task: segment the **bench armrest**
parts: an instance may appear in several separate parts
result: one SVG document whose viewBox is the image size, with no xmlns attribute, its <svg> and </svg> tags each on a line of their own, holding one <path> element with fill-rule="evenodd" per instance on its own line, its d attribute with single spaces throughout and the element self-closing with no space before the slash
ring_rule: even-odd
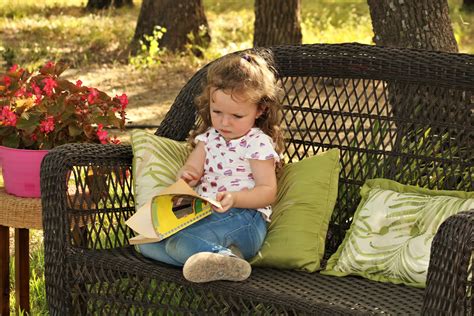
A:
<svg viewBox="0 0 474 316">
<path fill-rule="evenodd" d="M 465 212 L 461 212 L 448 218 L 440 227 L 432 243 L 430 261 L 427 278 L 427 286 L 425 292 L 424 303 L 422 311 L 424 315 L 444 314 L 455 315 L 462 315 L 466 314 L 468 310 L 473 310 L 472 275 L 473 271 L 472 262 L 472 256 L 474 249 L 474 209 Z"/>
<path fill-rule="evenodd" d="M 133 155 L 131 146 L 119 145 L 79 144 L 67 144 L 51 150 L 45 157 L 41 166 L 41 192 L 43 215 L 46 290 L 49 305 L 59 308 L 63 314 L 70 314 L 66 302 L 71 302 L 70 284 L 64 280 L 72 280 L 73 276 L 68 276 L 71 272 L 68 261 L 68 254 L 75 249 L 96 249 L 125 247 L 128 243 L 128 238 L 134 235 L 123 222 L 135 212 L 132 185 L 132 175 L 131 168 Z"/>
<path fill-rule="evenodd" d="M 50 151 L 43 160 L 41 168 L 41 185 L 43 216 L 43 223 L 46 246 L 54 244 L 64 247 L 75 246 L 91 248 L 111 248 L 124 245 L 124 220 L 134 212 L 131 165 L 133 156 L 131 146 L 121 145 L 77 144 L 67 144 L 56 148 Z M 87 235 L 87 239 L 80 240 L 72 233 L 80 229 Z M 93 237 L 100 237 L 104 239 L 98 244 L 90 242 Z M 120 234 L 122 239 L 118 239 L 113 234 Z"/>
</svg>

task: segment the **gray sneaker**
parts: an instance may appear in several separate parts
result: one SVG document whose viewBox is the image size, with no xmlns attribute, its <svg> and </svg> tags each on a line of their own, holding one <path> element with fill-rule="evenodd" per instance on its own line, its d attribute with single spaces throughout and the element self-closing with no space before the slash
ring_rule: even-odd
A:
<svg viewBox="0 0 474 316">
<path fill-rule="evenodd" d="M 219 280 L 238 281 L 244 281 L 251 275 L 251 267 L 248 262 L 238 257 L 216 253 L 204 252 L 195 254 L 188 258 L 183 267 L 183 274 L 186 279 L 191 282 L 200 283 Z"/>
</svg>

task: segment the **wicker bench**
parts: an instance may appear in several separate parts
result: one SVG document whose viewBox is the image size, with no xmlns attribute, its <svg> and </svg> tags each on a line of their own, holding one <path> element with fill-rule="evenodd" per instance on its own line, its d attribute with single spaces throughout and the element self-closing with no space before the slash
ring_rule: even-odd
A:
<svg viewBox="0 0 474 316">
<path fill-rule="evenodd" d="M 470 257 L 473 251 L 474 209 L 451 217 L 441 227 L 433 243 L 426 289 L 370 281 L 359 277 L 332 277 L 319 274 L 263 268 L 255 268 L 249 280 L 240 283 L 216 282 L 205 284 L 190 284 L 183 279 L 180 269 L 148 260 L 135 251 L 127 242 L 134 234 L 123 222 L 134 213 L 131 166 L 132 154 L 130 146 L 70 144 L 59 147 L 51 151 L 43 162 L 41 176 L 44 228 L 46 291 L 51 315 L 90 314 L 324 314 L 470 314 L 473 309 L 472 281 L 468 280 Z M 285 92 L 282 102 L 284 106 L 282 126 L 286 128 L 287 141 L 286 154 L 292 162 L 336 146 L 341 150 L 341 169 L 338 200 L 331 220 L 326 243 L 326 260 L 334 252 L 343 239 L 359 201 L 358 190 L 366 179 L 378 177 L 388 178 L 404 183 L 435 189 L 473 190 L 474 150 L 473 98 L 474 88 L 474 56 L 378 47 L 355 44 L 282 46 L 270 49 Z M 205 66 L 186 84 L 156 134 L 183 141 L 195 123 L 194 97 L 200 89 L 200 82 L 206 71 Z"/>
</svg>

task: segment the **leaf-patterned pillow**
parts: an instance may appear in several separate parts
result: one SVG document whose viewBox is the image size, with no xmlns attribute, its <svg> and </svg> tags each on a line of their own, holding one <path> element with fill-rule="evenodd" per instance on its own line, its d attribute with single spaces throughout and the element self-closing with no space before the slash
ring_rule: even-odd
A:
<svg viewBox="0 0 474 316">
<path fill-rule="evenodd" d="M 136 130 L 131 132 L 131 140 L 134 157 L 133 162 L 134 187 L 136 207 L 138 209 L 163 189 L 175 182 L 177 173 L 184 164 L 190 152 L 190 149 L 185 142 L 179 142 L 169 139 L 157 136 L 148 132 L 140 130 Z"/>
<path fill-rule="evenodd" d="M 442 222 L 450 216 L 459 212 L 474 208 L 474 192 L 444 191 L 431 190 L 400 184 L 394 181 L 383 179 L 375 179 L 367 181 L 361 189 L 362 199 L 355 213 L 352 224 L 338 250 L 330 258 L 325 269 L 322 274 L 338 276 L 345 276 L 351 274 L 359 275 L 375 281 L 399 283 L 417 287 L 425 287 L 432 240 Z"/>
</svg>

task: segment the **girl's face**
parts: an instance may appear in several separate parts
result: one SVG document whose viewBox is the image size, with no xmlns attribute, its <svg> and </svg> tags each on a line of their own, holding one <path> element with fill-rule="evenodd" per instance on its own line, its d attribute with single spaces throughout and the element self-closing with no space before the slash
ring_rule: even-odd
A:
<svg viewBox="0 0 474 316">
<path fill-rule="evenodd" d="M 255 120 L 262 114 L 262 110 L 256 104 L 235 95 L 233 97 L 221 90 L 211 88 L 210 95 L 210 113 L 212 125 L 226 140 L 236 139 L 241 137 L 248 133 L 251 128 L 255 126 Z"/>
</svg>

